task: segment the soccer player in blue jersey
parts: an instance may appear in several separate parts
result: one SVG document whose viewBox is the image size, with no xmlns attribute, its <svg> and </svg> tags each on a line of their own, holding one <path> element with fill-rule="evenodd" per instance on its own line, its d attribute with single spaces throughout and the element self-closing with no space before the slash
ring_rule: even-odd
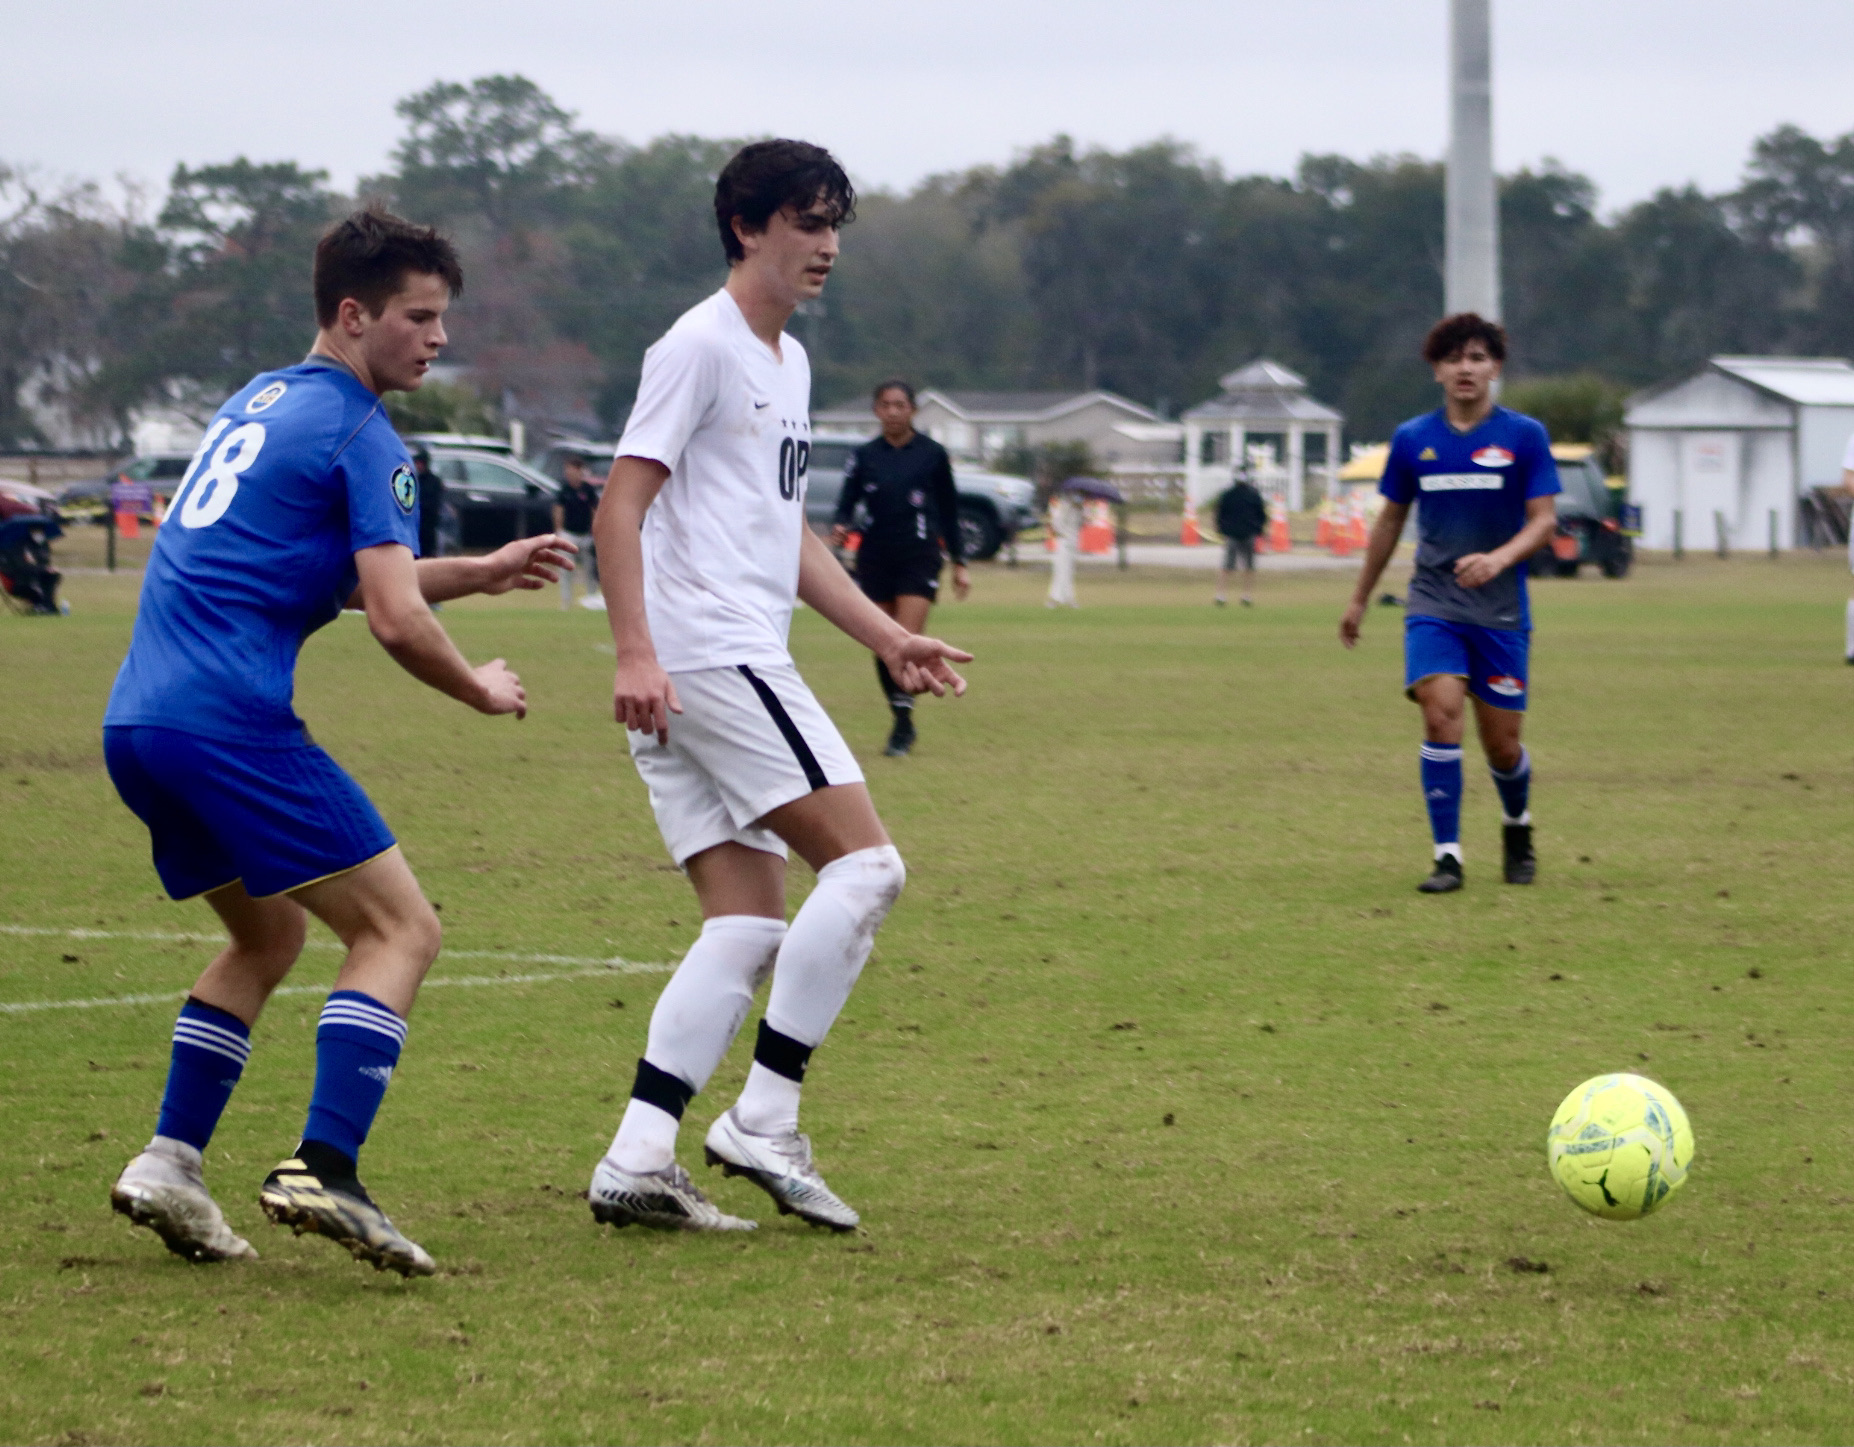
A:
<svg viewBox="0 0 1854 1447">
<path fill-rule="evenodd" d="M 1355 645 L 1374 589 L 1397 544 L 1412 504 L 1418 504 L 1418 547 L 1405 618 L 1405 694 L 1422 707 L 1424 731 L 1420 770 L 1434 841 L 1434 872 L 1417 887 L 1425 893 L 1453 892 L 1464 883 L 1459 831 L 1465 704 L 1471 695 L 1482 744 L 1503 809 L 1504 880 L 1529 885 L 1537 872 L 1528 799 L 1532 765 L 1520 737 L 1527 697 L 1530 618 L 1526 584 L 1527 561 L 1555 529 L 1555 496 L 1561 489 L 1547 434 L 1538 421 L 1494 404 L 1493 387 L 1504 366 L 1507 338 L 1502 327 L 1471 312 L 1447 317 L 1430 331 L 1422 351 L 1445 395 L 1442 408 L 1403 424 L 1395 433 L 1379 488 L 1386 499 L 1339 634 L 1347 649 Z"/>
<path fill-rule="evenodd" d="M 525 691 L 501 659 L 472 668 L 433 617 L 429 604 L 467 594 L 538 588 L 556 580 L 572 546 L 545 534 L 484 557 L 419 561 L 416 471 L 380 404 L 383 392 L 416 389 L 447 339 L 441 317 L 463 281 L 454 248 L 436 233 L 377 211 L 360 211 L 331 228 L 316 247 L 313 282 L 319 334 L 302 364 L 258 375 L 219 409 L 175 494 L 147 566 L 133 637 L 103 721 L 105 762 L 120 796 L 150 830 L 155 868 L 172 898 L 206 897 L 230 935 L 181 1008 L 156 1134 L 113 1186 L 112 1206 L 195 1262 L 252 1256 L 203 1185 L 202 1155 L 249 1056 L 251 1027 L 303 948 L 307 910 L 328 925 L 348 949 L 316 1034 L 316 1079 L 299 1147 L 263 1184 L 259 1203 L 273 1221 L 328 1236 L 377 1268 L 429 1275 L 432 1258 L 396 1229 L 359 1183 L 356 1162 L 405 1040 L 407 1015 L 441 941 L 438 921 L 379 814 L 359 787 L 309 736 L 292 709 L 294 664 L 304 639 L 348 606 L 364 609 L 374 637 L 414 677 L 486 714 L 526 714 Z"/>
</svg>

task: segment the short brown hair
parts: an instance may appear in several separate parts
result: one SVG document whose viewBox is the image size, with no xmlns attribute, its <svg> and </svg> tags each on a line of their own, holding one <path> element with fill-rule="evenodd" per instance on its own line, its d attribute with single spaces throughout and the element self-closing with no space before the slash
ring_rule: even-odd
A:
<svg viewBox="0 0 1854 1447">
<path fill-rule="evenodd" d="M 802 141 L 779 139 L 748 144 L 735 154 L 718 176 L 713 207 L 721 241 L 729 264 L 744 260 L 745 252 L 732 227 L 737 216 L 750 233 L 764 232 L 773 215 L 789 205 L 801 212 L 821 202 L 837 227 L 854 221 L 856 194 L 847 174 L 828 150 Z"/>
<path fill-rule="evenodd" d="M 441 276 L 454 298 L 463 291 L 463 273 L 454 245 L 434 229 L 418 225 L 371 205 L 332 225 L 319 240 L 314 255 L 313 288 L 318 327 L 328 327 L 336 320 L 342 300 L 352 297 L 376 318 L 402 288 L 408 272 Z"/>
<path fill-rule="evenodd" d="M 1465 312 L 1446 317 L 1435 325 L 1426 336 L 1422 351 L 1423 359 L 1433 365 L 1463 350 L 1470 342 L 1479 341 L 1496 361 L 1505 362 L 1507 354 L 1507 334 L 1502 326 L 1473 312 Z"/>
<path fill-rule="evenodd" d="M 911 407 L 916 406 L 916 396 L 914 387 L 907 380 L 897 377 L 892 377 L 879 383 L 872 391 L 872 403 L 879 403 L 884 393 L 893 390 L 900 390 L 906 397 Z"/>
</svg>

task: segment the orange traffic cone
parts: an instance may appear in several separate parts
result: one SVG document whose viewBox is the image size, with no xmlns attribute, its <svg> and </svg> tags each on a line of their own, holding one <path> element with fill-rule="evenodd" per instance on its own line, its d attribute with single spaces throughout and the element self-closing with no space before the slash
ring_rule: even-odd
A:
<svg viewBox="0 0 1854 1447">
<path fill-rule="evenodd" d="M 138 513 L 118 512 L 116 516 L 116 524 L 119 537 L 126 539 L 139 539 L 140 534 Z"/>
<path fill-rule="evenodd" d="M 1322 505 L 1317 518 L 1315 536 L 1315 545 L 1322 548 L 1331 546 L 1333 530 L 1329 515 L 1328 505 Z"/>
<path fill-rule="evenodd" d="M 1292 543 L 1285 507 L 1278 504 L 1271 511 L 1271 519 L 1269 531 L 1269 540 L 1272 551 L 1284 554 L 1291 551 Z"/>
<path fill-rule="evenodd" d="M 1362 509 L 1355 508 L 1352 512 L 1349 525 L 1350 539 L 1352 546 L 1356 549 L 1362 550 L 1369 545 L 1369 532 Z"/>
<path fill-rule="evenodd" d="M 1200 545 L 1202 540 L 1197 521 L 1196 505 L 1188 500 L 1185 505 L 1181 526 L 1180 542 L 1182 546 L 1193 547 Z"/>
<path fill-rule="evenodd" d="M 1087 504 L 1079 541 L 1079 552 L 1092 555 L 1104 555 L 1113 552 L 1116 538 L 1108 502 L 1096 499 Z"/>
</svg>

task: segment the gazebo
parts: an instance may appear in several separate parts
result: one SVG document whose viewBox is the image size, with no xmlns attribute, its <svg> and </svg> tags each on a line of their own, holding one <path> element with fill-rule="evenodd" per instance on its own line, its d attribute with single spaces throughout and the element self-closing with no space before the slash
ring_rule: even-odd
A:
<svg viewBox="0 0 1854 1447">
<path fill-rule="evenodd" d="M 1309 397 L 1306 379 L 1278 363 L 1263 357 L 1220 378 L 1221 394 L 1181 413 L 1185 439 L 1185 485 L 1188 502 L 1200 506 L 1228 486 L 1234 470 L 1256 446 L 1268 448 L 1290 511 L 1299 511 L 1309 503 L 1307 483 L 1311 474 L 1329 492 L 1339 455 L 1343 414 Z M 1258 476 L 1258 485 L 1271 480 Z"/>
</svg>

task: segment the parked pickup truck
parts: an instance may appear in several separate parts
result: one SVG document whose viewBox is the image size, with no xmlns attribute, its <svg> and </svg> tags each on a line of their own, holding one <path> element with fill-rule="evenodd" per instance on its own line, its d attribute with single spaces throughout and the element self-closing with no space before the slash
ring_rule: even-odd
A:
<svg viewBox="0 0 1854 1447">
<path fill-rule="evenodd" d="M 1035 525 L 1034 487 L 1026 478 L 966 470 L 955 466 L 954 479 L 958 497 L 958 519 L 965 557 L 977 561 L 988 560 L 1023 529 Z M 813 527 L 828 528 L 834 519 L 848 462 L 859 441 L 834 438 L 814 438 L 809 459 L 806 512 Z"/>
</svg>

